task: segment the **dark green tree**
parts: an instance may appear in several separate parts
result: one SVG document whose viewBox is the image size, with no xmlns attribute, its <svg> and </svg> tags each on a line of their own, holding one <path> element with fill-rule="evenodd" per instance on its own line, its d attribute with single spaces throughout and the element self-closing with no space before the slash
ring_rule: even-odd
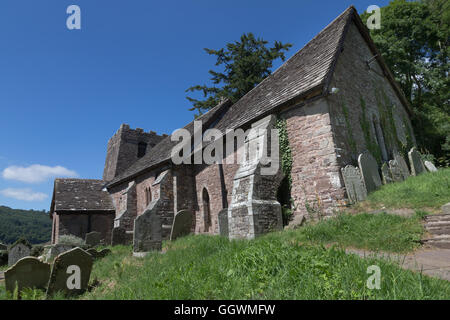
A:
<svg viewBox="0 0 450 320">
<path fill-rule="evenodd" d="M 275 41 L 273 47 L 267 47 L 268 41 L 255 37 L 252 33 L 242 34 L 240 41 L 226 44 L 226 47 L 218 50 L 205 48 L 206 53 L 217 56 L 215 66 L 222 66 L 222 71 L 209 70 L 213 86 L 203 85 L 196 85 L 187 89 L 186 92 L 192 92 L 199 91 L 203 93 L 204 100 L 199 100 L 188 96 L 187 99 L 192 103 L 193 107 L 189 110 L 193 111 L 195 110 L 200 114 L 214 107 L 223 99 L 228 98 L 234 103 L 252 89 L 271 73 L 273 61 L 279 58 L 285 61 L 285 52 L 293 45 L 289 43 L 285 44 Z"/>
<path fill-rule="evenodd" d="M 450 151 L 450 98 L 449 89 L 450 83 L 448 77 L 450 67 L 449 56 L 449 48 L 450 30 L 449 26 L 450 14 L 450 2 L 446 0 L 425 0 L 417 1 L 395 0 L 390 2 L 388 6 L 381 8 L 381 29 L 375 30 L 370 30 L 371 35 L 386 62 L 394 74 L 414 110 L 413 124 L 419 148 L 424 152 L 431 153 L 440 158 L 441 164 L 448 162 Z M 367 21 L 369 14 L 365 12 L 362 16 L 363 21 Z"/>
</svg>

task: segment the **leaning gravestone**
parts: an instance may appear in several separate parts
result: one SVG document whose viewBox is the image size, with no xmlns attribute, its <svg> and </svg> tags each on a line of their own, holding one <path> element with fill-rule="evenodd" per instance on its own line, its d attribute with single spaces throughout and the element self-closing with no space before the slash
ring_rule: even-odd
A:
<svg viewBox="0 0 450 320">
<path fill-rule="evenodd" d="M 392 179 L 391 173 L 387 164 L 386 163 L 383 163 L 382 167 L 381 165 L 382 180 L 384 185 L 385 184 L 392 183 L 393 181 L 393 177 Z"/>
<path fill-rule="evenodd" d="M 50 276 L 50 264 L 42 262 L 36 257 L 26 257 L 21 259 L 15 264 L 5 272 L 5 284 L 6 290 L 12 293 L 15 289 L 17 283 L 18 291 L 20 291 L 25 288 L 30 288 L 43 289 L 45 290 L 48 284 Z"/>
<path fill-rule="evenodd" d="M 389 161 L 389 168 L 394 182 L 400 182 L 406 180 L 410 175 L 410 173 L 407 165 L 405 160 L 404 160 L 403 156 L 396 152 L 395 154 L 394 152 L 394 159 Z"/>
<path fill-rule="evenodd" d="M 112 231 L 112 238 L 111 242 L 112 246 L 119 245 L 128 245 L 133 243 L 133 234 L 132 230 L 131 232 L 126 231 L 126 229 L 122 227 L 114 227 Z"/>
<path fill-rule="evenodd" d="M 44 247 L 44 249 L 43 258 L 45 262 L 53 262 L 54 258 L 55 258 L 62 253 L 66 252 L 74 248 L 76 246 L 71 245 L 61 244 L 55 244 L 53 245 L 49 245 Z"/>
<path fill-rule="evenodd" d="M 366 152 L 367 153 L 360 154 L 358 158 L 358 162 L 362 178 L 366 187 L 367 193 L 374 191 L 379 188 L 382 184 L 378 169 L 378 165 L 375 159 L 370 154 Z"/>
<path fill-rule="evenodd" d="M 219 229 L 220 235 L 224 237 L 228 237 L 229 233 L 228 228 L 228 208 L 225 208 L 220 211 L 218 215 L 219 227 Z"/>
<path fill-rule="evenodd" d="M 101 234 L 100 232 L 92 231 L 94 232 L 87 233 L 85 237 L 85 241 L 86 245 L 92 246 L 96 246 L 100 245 L 101 239 Z"/>
<path fill-rule="evenodd" d="M 150 251 L 156 250 L 160 251 L 162 248 L 162 223 L 161 218 L 159 214 L 159 208 L 158 204 L 163 201 L 160 199 L 154 203 L 141 215 L 136 218 L 134 224 L 133 251 L 133 255 L 137 257 L 141 257 L 146 255 Z"/>
<path fill-rule="evenodd" d="M 429 172 L 436 172 L 438 171 L 434 164 L 433 163 L 429 161 L 425 161 L 424 164 L 426 168 Z"/>
<path fill-rule="evenodd" d="M 61 254 L 55 259 L 52 269 L 47 291 L 47 295 L 52 295 L 58 292 L 62 292 L 68 295 L 75 295 L 83 293 L 87 290 L 93 263 L 93 258 L 90 254 L 78 247 L 77 247 L 69 251 Z"/>
<path fill-rule="evenodd" d="M 359 169 L 351 165 L 347 165 L 347 166 L 341 169 L 341 171 L 343 178 L 347 194 L 349 202 L 352 203 L 365 200 L 367 196 L 367 191 Z"/>
<path fill-rule="evenodd" d="M 23 258 L 31 255 L 31 247 L 32 246 L 27 243 L 19 242 L 20 243 L 13 244 L 11 248 L 9 249 L 8 254 L 8 266 L 12 266 L 13 265 L 19 260 Z"/>
<path fill-rule="evenodd" d="M 175 215 L 170 237 L 171 242 L 172 241 L 176 239 L 185 235 L 187 235 L 191 232 L 193 216 L 192 212 L 189 210 L 181 210 Z"/>
<path fill-rule="evenodd" d="M 425 167 L 422 161 L 420 153 L 417 151 L 415 147 L 414 147 L 408 152 L 408 156 L 410 163 L 411 171 L 412 175 L 416 176 L 426 171 Z"/>
</svg>

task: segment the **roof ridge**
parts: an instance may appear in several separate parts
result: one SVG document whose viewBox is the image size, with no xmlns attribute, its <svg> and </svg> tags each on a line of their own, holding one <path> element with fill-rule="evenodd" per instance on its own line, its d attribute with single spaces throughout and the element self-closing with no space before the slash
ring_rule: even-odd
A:
<svg viewBox="0 0 450 320">
<path fill-rule="evenodd" d="M 355 7 L 352 5 L 347 8 L 347 9 L 334 19 L 310 40 L 300 49 L 296 52 L 283 63 L 269 75 L 265 78 L 253 88 L 244 95 L 238 101 L 242 99 L 249 94 L 255 89 L 259 87 L 261 85 L 273 75 L 279 71 L 281 69 L 286 67 L 289 63 L 295 57 L 301 53 L 301 51 L 314 41 L 317 38 L 325 31 L 329 28 L 338 20 L 347 14 L 353 13 L 356 11 Z"/>
</svg>

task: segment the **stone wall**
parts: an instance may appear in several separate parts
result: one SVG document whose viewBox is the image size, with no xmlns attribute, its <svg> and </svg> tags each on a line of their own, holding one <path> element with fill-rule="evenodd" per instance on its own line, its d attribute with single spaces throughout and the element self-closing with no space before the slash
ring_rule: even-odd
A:
<svg viewBox="0 0 450 320">
<path fill-rule="evenodd" d="M 368 149 L 361 121 L 364 113 L 361 104 L 362 100 L 365 105 L 365 117 L 369 124 L 368 132 L 375 143 L 374 148 L 378 147 L 383 162 L 393 158 L 393 152 L 399 150 L 399 146 L 388 138 L 393 131 L 389 126 L 391 122 L 387 119 L 383 121 L 383 109 L 380 110 L 380 104 L 388 106 L 392 113 L 398 139 L 401 143 L 406 144 L 408 131 L 412 133 L 412 128 L 408 113 L 387 78 L 383 75 L 383 71 L 363 38 L 355 25 L 351 24 L 344 43 L 344 49 L 337 63 L 330 87 L 338 88 L 338 92 L 327 97 L 329 104 L 334 137 L 336 142 L 339 166 L 343 167 L 349 164 L 356 165 L 357 156 Z M 412 134 L 413 143 L 415 143 L 414 135 Z M 367 63 L 371 59 L 370 68 Z"/>
<path fill-rule="evenodd" d="M 59 236 L 66 235 L 73 235 L 84 240 L 86 233 L 96 231 L 101 233 L 101 238 L 108 244 L 110 240 L 114 221 L 114 214 L 110 213 L 92 213 L 74 212 L 72 213 L 64 213 L 62 214 L 54 213 L 55 225 L 56 226 L 55 233 L 55 237 L 52 241 L 52 243 L 58 243 Z"/>
<path fill-rule="evenodd" d="M 295 204 L 294 216 L 309 215 L 331 215 L 335 208 L 339 207 L 344 195 L 343 183 L 340 178 L 339 167 L 336 155 L 336 148 L 330 123 L 329 106 L 326 100 L 322 98 L 303 106 L 293 108 L 279 115 L 286 119 L 286 127 L 293 160 L 291 173 L 292 179 L 291 195 Z M 307 207 L 311 208 L 309 213 Z"/>
</svg>

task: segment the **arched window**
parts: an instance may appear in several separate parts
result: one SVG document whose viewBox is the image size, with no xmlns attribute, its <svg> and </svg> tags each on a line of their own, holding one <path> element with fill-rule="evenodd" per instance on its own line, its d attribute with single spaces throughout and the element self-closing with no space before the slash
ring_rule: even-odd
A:
<svg viewBox="0 0 450 320">
<path fill-rule="evenodd" d="M 204 187 L 202 194 L 203 205 L 204 225 L 204 231 L 206 232 L 210 232 L 211 226 L 211 219 L 210 204 L 210 200 L 208 192 Z"/>
<path fill-rule="evenodd" d="M 146 153 L 147 145 L 147 143 L 143 142 L 139 142 L 138 145 L 138 152 L 137 157 L 139 158 L 143 157 Z"/>
<path fill-rule="evenodd" d="M 152 200 L 152 196 L 150 187 L 149 187 L 145 189 L 146 201 L 146 206 L 148 206 Z"/>
</svg>

